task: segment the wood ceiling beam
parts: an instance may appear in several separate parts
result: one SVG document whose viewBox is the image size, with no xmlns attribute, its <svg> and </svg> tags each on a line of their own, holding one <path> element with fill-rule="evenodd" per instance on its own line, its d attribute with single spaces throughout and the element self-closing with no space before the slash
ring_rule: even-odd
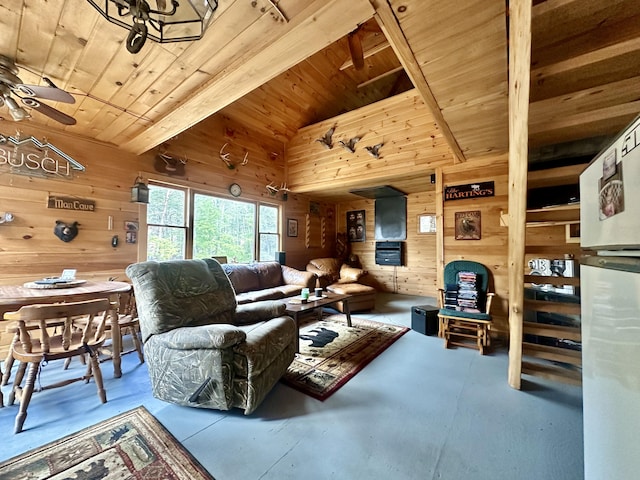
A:
<svg viewBox="0 0 640 480">
<path fill-rule="evenodd" d="M 569 7 L 573 7 L 575 4 L 584 3 L 584 0 L 546 0 L 532 7 L 532 17 L 533 21 L 544 15 L 555 14 L 560 10 Z"/>
<path fill-rule="evenodd" d="M 434 117 L 436 123 L 456 158 L 460 162 L 467 160 L 443 115 L 442 111 L 412 51 L 393 11 L 387 1 L 381 0 L 372 1 L 376 9 L 375 18 L 404 68 L 428 108 Z"/>
<path fill-rule="evenodd" d="M 562 74 L 600 62 L 610 60 L 615 57 L 617 57 L 640 50 L 640 37 L 629 40 L 605 47 L 552 64 L 543 66 L 532 70 L 531 75 L 536 81 L 540 81 L 547 77 Z"/>
<path fill-rule="evenodd" d="M 380 35 L 374 36 L 365 37 L 362 42 L 363 50 L 363 58 L 365 59 L 370 57 L 391 47 L 387 39 L 381 34 Z M 351 57 L 340 66 L 339 70 L 342 71 L 348 68 L 353 67 L 353 62 Z"/>
<path fill-rule="evenodd" d="M 373 17 L 374 11 L 368 0 L 315 0 L 303 13 L 294 18 L 289 23 L 273 28 L 283 28 L 282 35 L 270 44 L 264 46 L 260 52 L 231 69 L 224 69 L 184 102 L 136 137 L 120 147 L 138 155 L 166 141 L 232 103 L 253 90 L 354 30 L 358 25 Z"/>
<path fill-rule="evenodd" d="M 357 88 L 362 88 L 390 75 L 394 74 L 403 70 L 403 68 L 404 67 L 400 66 L 385 72 L 375 77 L 368 80 L 357 85 Z"/>
</svg>

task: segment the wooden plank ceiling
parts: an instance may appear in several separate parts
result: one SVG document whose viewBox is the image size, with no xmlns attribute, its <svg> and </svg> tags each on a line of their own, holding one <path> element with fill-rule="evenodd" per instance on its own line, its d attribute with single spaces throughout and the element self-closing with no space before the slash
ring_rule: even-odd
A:
<svg viewBox="0 0 640 480">
<path fill-rule="evenodd" d="M 23 83 L 42 84 L 45 75 L 77 98 L 75 105 L 48 103 L 77 119 L 77 125 L 66 127 L 35 112 L 29 122 L 108 142 L 138 154 L 149 150 L 214 114 L 225 115 L 244 125 L 287 143 L 300 129 L 416 87 L 458 162 L 508 151 L 507 31 L 508 14 L 505 0 L 287 0 L 275 2 L 289 21 L 283 21 L 270 0 L 220 0 L 212 25 L 201 40 L 189 43 L 163 44 L 148 42 L 139 55 L 130 55 L 122 45 L 127 32 L 103 19 L 85 0 L 7 0 L 0 5 L 0 54 L 15 58 Z M 530 145 L 536 147 L 612 134 L 621 129 L 640 109 L 640 3 L 636 0 L 535 0 L 533 10 Z M 356 69 L 350 61 L 347 35 L 360 26 L 358 33 L 363 45 L 364 68 Z M 1 107 L 0 117 L 11 122 L 6 107 Z M 408 182 L 407 191 L 419 188 Z"/>
</svg>

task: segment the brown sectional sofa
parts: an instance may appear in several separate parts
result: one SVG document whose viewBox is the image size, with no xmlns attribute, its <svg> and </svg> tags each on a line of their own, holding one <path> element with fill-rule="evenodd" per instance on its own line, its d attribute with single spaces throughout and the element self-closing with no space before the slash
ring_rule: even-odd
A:
<svg viewBox="0 0 640 480">
<path fill-rule="evenodd" d="M 344 263 L 342 259 L 338 258 L 318 258 L 310 260 L 306 268 L 307 271 L 313 273 L 317 278 L 317 286 L 337 294 L 345 294 L 350 295 L 349 304 L 349 310 L 352 312 L 372 310 L 375 306 L 376 290 L 372 287 L 359 282 L 361 278 L 367 274 L 366 270 L 358 268 L 354 268 Z M 341 301 L 336 304 L 337 311 L 344 312 L 344 307 Z"/>
<path fill-rule="evenodd" d="M 316 283 L 316 275 L 310 272 L 302 271 L 275 262 L 263 262 L 248 264 L 222 264 L 223 269 L 227 275 L 235 291 L 237 304 L 244 304 L 264 300 L 276 300 L 301 294 L 301 289 L 306 287 L 313 291 Z"/>
</svg>

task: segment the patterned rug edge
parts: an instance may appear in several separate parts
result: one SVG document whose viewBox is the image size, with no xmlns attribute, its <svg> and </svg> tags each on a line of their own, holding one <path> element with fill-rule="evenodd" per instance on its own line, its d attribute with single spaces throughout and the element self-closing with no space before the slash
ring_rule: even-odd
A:
<svg viewBox="0 0 640 480">
<path fill-rule="evenodd" d="M 202 480 L 216 480 L 202 465 L 181 443 L 165 426 L 142 405 L 131 409 L 109 418 L 101 421 L 58 439 L 15 456 L 0 463 L 0 479 L 14 477 L 5 477 L 2 470 L 9 468 L 13 465 L 17 464 L 31 458 L 36 455 L 46 456 L 47 451 L 57 448 L 61 445 L 68 442 L 74 441 L 77 437 L 88 434 L 92 430 L 98 431 L 103 428 L 106 429 L 111 425 L 116 426 L 137 415 L 141 417 L 143 422 L 147 426 L 151 424 L 155 427 L 159 429 L 159 433 L 152 432 L 158 436 L 163 436 L 172 443 L 166 446 L 172 448 L 173 453 L 177 450 L 196 472 L 200 475 Z M 197 477 L 189 476 L 190 480 Z M 51 475 L 54 476 L 59 475 L 59 473 Z"/>
<path fill-rule="evenodd" d="M 399 329 L 396 334 L 378 347 L 375 354 L 365 359 L 365 361 L 352 368 L 346 375 L 324 392 L 317 393 L 305 388 L 297 382 L 291 381 L 284 377 L 280 380 L 285 384 L 298 391 L 317 400 L 324 401 L 332 395 L 388 348 L 411 329 L 406 327 L 365 319 L 351 318 L 354 325 L 358 322 L 369 323 L 393 326 Z M 335 316 L 339 315 L 330 315 L 329 318 Z M 325 316 L 324 320 L 328 320 Z"/>
</svg>

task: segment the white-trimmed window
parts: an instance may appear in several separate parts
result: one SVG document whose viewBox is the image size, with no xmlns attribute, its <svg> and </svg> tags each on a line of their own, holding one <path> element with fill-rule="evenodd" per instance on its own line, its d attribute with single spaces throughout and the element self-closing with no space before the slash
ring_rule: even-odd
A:
<svg viewBox="0 0 640 480">
<path fill-rule="evenodd" d="M 147 243 L 147 260 L 164 260 L 188 258 L 205 258 L 215 256 L 226 256 L 229 262 L 249 263 L 253 261 L 264 261 L 273 260 L 280 244 L 280 221 L 279 206 L 248 200 L 229 199 L 221 196 L 177 186 L 149 182 L 150 199 L 147 209 L 148 238 Z"/>
</svg>

